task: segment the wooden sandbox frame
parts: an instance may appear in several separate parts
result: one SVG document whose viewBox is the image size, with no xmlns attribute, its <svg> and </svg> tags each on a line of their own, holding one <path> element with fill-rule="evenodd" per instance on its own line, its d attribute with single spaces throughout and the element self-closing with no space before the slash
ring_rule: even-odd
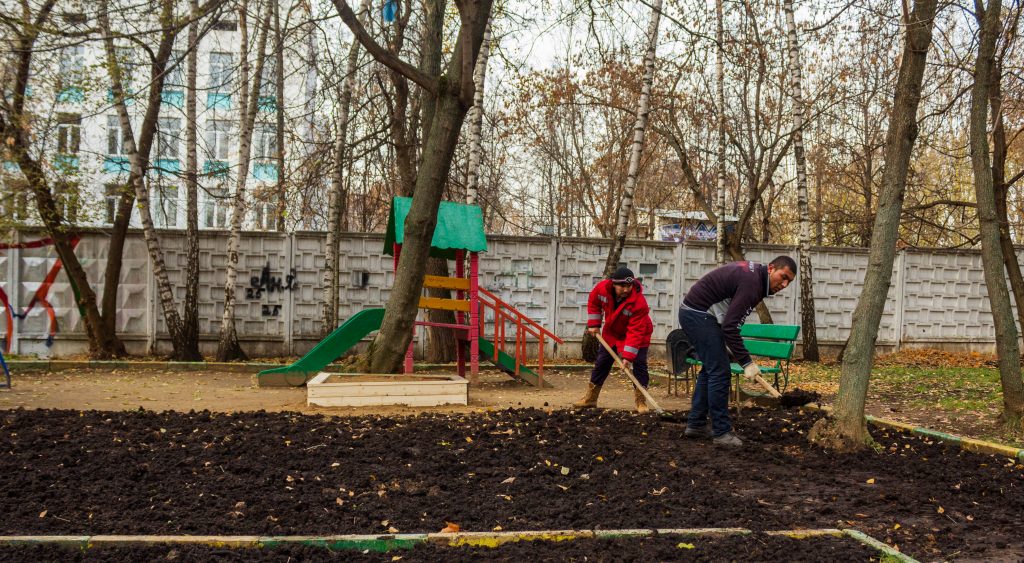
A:
<svg viewBox="0 0 1024 563">
<path fill-rule="evenodd" d="M 366 374 L 321 372 L 307 382 L 307 406 L 344 407 L 373 406 L 380 405 L 435 406 L 449 404 L 468 405 L 468 380 L 456 374 L 418 374 L 414 376 L 399 374 Z M 367 378 L 379 378 L 379 381 L 368 381 Z M 345 381 L 346 376 L 353 380 Z"/>
</svg>

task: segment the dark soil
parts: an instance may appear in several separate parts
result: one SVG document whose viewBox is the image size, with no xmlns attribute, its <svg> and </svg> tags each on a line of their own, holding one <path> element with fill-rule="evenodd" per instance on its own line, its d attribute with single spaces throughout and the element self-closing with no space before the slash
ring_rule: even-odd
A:
<svg viewBox="0 0 1024 563">
<path fill-rule="evenodd" d="M 83 552 L 55 546 L 35 546 L 0 549 L 0 561 L 74 561 L 105 562 L 174 561 L 178 563 L 217 561 L 297 561 L 316 562 L 321 561 L 390 562 L 397 556 L 404 562 L 429 561 L 495 561 L 519 563 L 525 561 L 709 561 L 786 561 L 790 562 L 847 561 L 879 561 L 880 553 L 850 538 L 821 537 L 797 540 L 784 537 L 756 534 L 748 536 L 621 538 L 604 540 L 584 539 L 557 542 L 535 541 L 505 544 L 497 548 L 479 547 L 453 547 L 423 544 L 412 550 L 397 550 L 385 554 L 353 551 L 333 551 L 323 548 L 303 546 L 291 546 L 262 549 L 235 549 L 189 546 L 148 546 L 116 548 L 94 548 Z"/>
<path fill-rule="evenodd" d="M 1020 518 L 1024 511 L 1024 467 L 1005 458 L 975 454 L 899 432 L 874 429 L 881 450 L 840 456 L 808 444 L 805 433 L 820 415 L 778 410 L 745 409 L 735 424 L 746 445 L 738 451 L 682 438 L 683 426 L 621 411 L 544 411 L 531 409 L 469 415 L 426 414 L 414 417 L 331 418 L 285 413 L 238 414 L 68 411 L 64 410 L 0 411 L 0 491 L 4 534 L 179 534 L 292 535 L 438 532 L 450 521 L 467 531 L 562 529 L 741 527 L 757 531 L 805 528 L 855 527 L 919 559 L 1024 559 Z"/>
</svg>

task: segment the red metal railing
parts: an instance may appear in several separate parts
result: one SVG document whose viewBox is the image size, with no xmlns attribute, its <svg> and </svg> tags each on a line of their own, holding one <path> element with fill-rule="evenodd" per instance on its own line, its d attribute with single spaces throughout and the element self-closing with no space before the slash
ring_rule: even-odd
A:
<svg viewBox="0 0 1024 563">
<path fill-rule="evenodd" d="M 492 340 L 494 344 L 494 359 L 497 363 L 499 352 L 505 352 L 506 332 L 506 327 L 509 323 L 515 326 L 515 352 L 513 356 L 515 360 L 515 374 L 519 375 L 521 366 L 525 363 L 527 352 L 527 336 L 533 336 L 537 341 L 539 347 L 538 356 L 538 376 L 542 383 L 544 361 L 545 339 L 549 338 L 558 343 L 564 343 L 562 339 L 532 319 L 502 300 L 498 296 L 483 288 L 479 287 L 479 303 L 484 310 L 479 314 L 480 332 L 481 337 L 486 337 L 485 314 L 486 309 L 490 309 L 493 313 L 493 321 Z"/>
</svg>

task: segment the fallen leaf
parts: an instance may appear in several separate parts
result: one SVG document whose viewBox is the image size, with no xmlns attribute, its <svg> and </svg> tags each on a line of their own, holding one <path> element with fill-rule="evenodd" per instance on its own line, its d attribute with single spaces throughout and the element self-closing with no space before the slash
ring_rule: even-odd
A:
<svg viewBox="0 0 1024 563">
<path fill-rule="evenodd" d="M 867 484 L 873 484 L 875 483 L 875 479 L 873 478 L 871 478 L 866 481 Z"/>
<path fill-rule="evenodd" d="M 389 527 L 387 530 L 388 532 L 392 534 L 396 534 L 400 532 L 399 531 L 397 528 L 393 527 Z"/>
<path fill-rule="evenodd" d="M 456 533 L 460 531 L 460 527 L 458 524 L 446 521 L 446 526 L 438 533 Z"/>
<path fill-rule="evenodd" d="M 473 441 L 474 440 L 470 437 L 468 435 L 465 439 L 467 443 L 472 443 Z"/>
<path fill-rule="evenodd" d="M 501 482 L 501 484 L 510 484 L 514 482 L 515 478 L 516 477 L 509 477 Z"/>
<path fill-rule="evenodd" d="M 46 514 L 47 514 L 47 510 L 44 510 L 39 514 L 39 518 L 45 518 Z"/>
<path fill-rule="evenodd" d="M 570 468 L 563 466 L 560 471 L 561 474 L 564 475 L 569 475 L 570 471 Z"/>
<path fill-rule="evenodd" d="M 939 514 L 943 514 L 945 511 L 943 507 L 939 506 L 937 510 L 937 511 Z"/>
<path fill-rule="evenodd" d="M 694 549 L 695 545 L 694 544 L 686 543 L 679 543 L 678 545 L 677 543 L 677 548 L 682 549 Z"/>
</svg>

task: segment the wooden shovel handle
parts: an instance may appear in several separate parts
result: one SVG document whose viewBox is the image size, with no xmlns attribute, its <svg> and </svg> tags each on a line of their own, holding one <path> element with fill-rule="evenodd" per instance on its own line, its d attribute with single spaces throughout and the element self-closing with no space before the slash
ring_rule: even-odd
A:
<svg viewBox="0 0 1024 563">
<path fill-rule="evenodd" d="M 780 398 L 781 394 L 778 390 L 759 375 L 755 375 L 755 379 L 772 397 L 776 398 Z"/>
<path fill-rule="evenodd" d="M 599 333 L 594 333 L 598 340 L 606 350 L 610 354 L 627 376 L 638 391 L 642 393 L 650 406 L 654 410 L 658 413 L 663 413 L 664 411 L 649 393 L 638 381 L 632 373 L 632 372 Z"/>
</svg>

